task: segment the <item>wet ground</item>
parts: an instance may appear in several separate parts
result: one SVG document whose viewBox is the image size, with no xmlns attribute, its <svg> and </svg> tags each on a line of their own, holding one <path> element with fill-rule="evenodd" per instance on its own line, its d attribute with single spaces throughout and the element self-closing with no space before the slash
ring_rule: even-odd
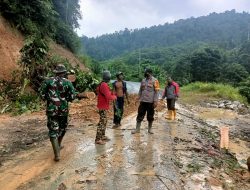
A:
<svg viewBox="0 0 250 190">
<path fill-rule="evenodd" d="M 143 122 L 141 134 L 132 135 L 131 131 L 135 125 L 136 113 L 130 113 L 122 122 L 122 126 L 116 129 L 112 129 L 112 121 L 110 120 L 108 125 L 107 134 L 111 139 L 106 145 L 95 145 L 94 140 L 96 132 L 96 121 L 79 118 L 78 104 L 73 107 L 73 116 L 70 122 L 69 128 L 63 143 L 65 147 L 61 153 L 61 161 L 56 164 L 53 160 L 53 153 L 48 138 L 41 142 L 36 146 L 7 157 L 0 168 L 0 189 L 39 190 L 70 189 L 75 190 L 82 189 L 111 190 L 115 189 L 126 190 L 169 189 L 173 190 L 184 189 L 239 189 L 246 190 L 250 188 L 250 178 L 246 168 L 246 157 L 249 153 L 249 137 L 241 134 L 248 135 L 249 126 L 248 116 L 239 116 L 237 113 L 199 107 L 189 108 L 179 105 L 177 122 L 171 122 L 164 119 L 165 111 L 157 112 L 153 130 L 155 134 L 151 135 L 147 133 L 147 121 Z M 230 125 L 230 146 L 229 151 L 219 150 L 219 126 Z M 40 115 L 28 120 L 32 124 L 36 120 L 39 127 L 44 121 L 44 116 Z M 13 124 L 19 119 L 13 118 Z"/>
</svg>

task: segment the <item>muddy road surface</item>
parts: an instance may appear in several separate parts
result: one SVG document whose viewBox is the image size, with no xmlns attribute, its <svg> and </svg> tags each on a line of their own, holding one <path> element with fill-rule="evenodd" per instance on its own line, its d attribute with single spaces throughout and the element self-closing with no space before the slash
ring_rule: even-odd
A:
<svg viewBox="0 0 250 190">
<path fill-rule="evenodd" d="M 166 109 L 157 111 L 153 129 L 154 134 L 150 135 L 147 131 L 147 121 L 143 122 L 141 133 L 132 135 L 131 130 L 135 128 L 136 105 L 129 106 L 128 112 L 122 122 L 122 126 L 116 129 L 112 129 L 112 119 L 108 122 L 107 135 L 112 139 L 104 145 L 94 145 L 96 126 L 99 117 L 90 101 L 84 111 L 81 103 L 72 105 L 72 114 L 68 130 L 63 142 L 64 148 L 61 152 L 61 162 L 54 162 L 52 148 L 46 135 L 39 134 L 47 131 L 36 131 L 36 126 L 45 127 L 46 123 L 44 115 L 40 113 L 16 117 L 2 117 L 0 127 L 2 135 L 8 127 L 13 126 L 12 133 L 5 133 L 0 142 L 9 142 L 5 139 L 11 139 L 11 134 L 22 133 L 17 137 L 23 141 L 14 140 L 10 146 L 2 144 L 1 150 L 7 151 L 3 156 L 0 168 L 0 189 L 9 190 L 15 189 L 24 190 L 76 190 L 80 189 L 97 190 L 127 190 L 168 189 L 172 190 L 185 189 L 237 189 L 245 190 L 250 189 L 250 180 L 245 161 L 250 149 L 249 140 L 249 116 L 239 116 L 237 113 L 199 107 L 187 107 L 179 105 L 177 121 L 173 122 L 168 121 L 164 118 Z M 226 125 L 230 125 L 230 147 L 228 151 L 220 150 L 219 145 L 219 127 Z M 14 125 L 19 122 L 26 126 L 25 133 L 20 132 L 22 125 Z M 83 115 L 87 112 L 90 113 L 93 108 L 93 115 Z M 18 149 L 12 148 L 18 145 L 24 148 Z M 24 133 L 29 140 L 25 141 Z M 27 125 L 31 126 L 28 131 Z M 31 141 L 28 135 L 32 136 Z"/>
</svg>

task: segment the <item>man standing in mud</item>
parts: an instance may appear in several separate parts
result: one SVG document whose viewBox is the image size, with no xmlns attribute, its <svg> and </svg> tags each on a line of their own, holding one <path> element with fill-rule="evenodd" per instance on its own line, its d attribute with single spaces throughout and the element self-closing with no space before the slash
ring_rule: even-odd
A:
<svg viewBox="0 0 250 190">
<path fill-rule="evenodd" d="M 65 134 L 68 123 L 68 115 L 69 113 L 68 102 L 75 100 L 75 90 L 71 82 L 65 78 L 67 71 L 64 65 L 60 64 L 55 67 L 54 72 L 56 76 L 45 80 L 41 87 L 41 95 L 42 99 L 47 101 L 47 107 L 46 111 L 47 119 L 47 126 L 49 130 L 49 135 L 50 139 L 53 149 L 55 157 L 54 160 L 59 162 L 60 158 L 60 152 L 62 140 Z"/>
<path fill-rule="evenodd" d="M 129 104 L 128 94 L 127 91 L 126 83 L 127 82 L 123 81 L 123 73 L 121 72 L 119 72 L 116 74 L 117 80 L 113 82 L 112 87 L 113 85 L 113 93 L 116 94 L 117 98 L 114 102 L 114 117 L 113 121 L 114 125 L 113 128 L 117 128 L 117 127 L 121 126 L 121 120 L 123 115 L 124 107 L 124 101 L 125 95 L 128 103 Z"/>
<path fill-rule="evenodd" d="M 111 76 L 111 75 L 109 71 L 104 71 L 103 74 L 103 79 L 101 83 L 98 86 L 96 90 L 97 94 L 98 94 L 97 99 L 97 107 L 99 111 L 100 120 L 99 121 L 97 128 L 95 143 L 95 144 L 104 145 L 107 141 L 111 140 L 104 134 L 106 133 L 107 119 L 107 112 L 109 109 L 109 102 L 116 99 L 116 96 L 112 94 L 112 93 L 108 85 L 109 80 L 110 82 Z"/>
<path fill-rule="evenodd" d="M 136 129 L 132 131 L 132 134 L 139 133 L 140 133 L 140 127 L 146 113 L 147 113 L 148 127 L 148 132 L 149 134 L 153 134 L 152 130 L 152 126 L 154 119 L 154 110 L 157 106 L 158 102 L 158 97 L 160 88 L 158 80 L 152 76 L 152 70 L 148 68 L 146 70 L 145 68 L 144 77 L 146 77 L 142 80 L 138 96 L 138 101 L 139 99 L 140 103 L 136 120 L 137 121 L 136 125 Z"/>
</svg>

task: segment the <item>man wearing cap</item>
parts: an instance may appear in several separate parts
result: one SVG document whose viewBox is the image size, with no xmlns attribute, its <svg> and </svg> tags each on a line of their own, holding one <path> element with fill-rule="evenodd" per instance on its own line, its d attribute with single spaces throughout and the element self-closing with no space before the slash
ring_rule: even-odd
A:
<svg viewBox="0 0 250 190">
<path fill-rule="evenodd" d="M 136 125 L 136 129 L 132 131 L 132 134 L 139 133 L 140 133 L 140 127 L 146 113 L 147 113 L 148 127 L 148 133 L 153 135 L 152 126 L 154 119 L 154 109 L 157 107 L 158 101 L 159 92 L 160 88 L 158 80 L 152 76 L 152 70 L 148 68 L 146 68 L 144 74 L 144 78 L 141 83 L 140 88 L 138 95 L 138 99 L 140 103 L 136 120 L 137 121 Z"/>
<path fill-rule="evenodd" d="M 112 83 L 113 89 L 113 93 L 116 94 L 117 98 L 115 102 L 114 100 L 114 117 L 113 121 L 114 125 L 113 128 L 117 128 L 117 127 L 121 126 L 121 120 L 123 115 L 124 107 L 124 98 L 126 95 L 126 98 L 129 105 L 128 93 L 127 92 L 126 82 L 124 80 L 123 82 L 123 77 L 124 77 L 122 72 L 117 72 L 119 73 L 116 73 L 117 80 Z"/>
<path fill-rule="evenodd" d="M 56 76 L 45 80 L 41 87 L 41 95 L 42 99 L 47 101 L 47 107 L 46 111 L 47 119 L 47 126 L 49 130 L 49 135 L 50 139 L 53 149 L 55 157 L 54 160 L 59 162 L 60 158 L 60 152 L 62 140 L 65 134 L 68 123 L 68 117 L 69 111 L 68 102 L 74 100 L 76 95 L 75 90 L 71 82 L 65 78 L 67 71 L 64 65 L 60 64 L 55 67 L 54 72 Z"/>
</svg>

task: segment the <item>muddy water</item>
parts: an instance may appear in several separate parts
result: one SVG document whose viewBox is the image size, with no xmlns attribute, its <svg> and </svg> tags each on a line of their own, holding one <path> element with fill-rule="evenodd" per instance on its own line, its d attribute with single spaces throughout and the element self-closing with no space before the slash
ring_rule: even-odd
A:
<svg viewBox="0 0 250 190">
<path fill-rule="evenodd" d="M 67 135 L 64 142 L 65 146 L 61 154 L 62 160 L 57 163 L 53 162 L 52 157 L 52 151 L 49 143 L 46 143 L 42 149 L 37 150 L 33 150 L 28 153 L 24 153 L 14 160 L 7 163 L 1 168 L 0 185 L 1 189 L 34 189 L 38 190 L 51 189 L 56 189 L 60 186 L 69 189 L 130 189 L 181 189 L 181 182 L 178 175 L 178 171 L 173 163 L 172 141 L 170 127 L 165 121 L 158 118 L 154 125 L 154 131 L 158 134 L 149 135 L 147 132 L 147 122 L 143 122 L 142 128 L 140 134 L 132 135 L 130 131 L 134 128 L 135 122 L 135 114 L 123 121 L 122 127 L 115 129 L 107 128 L 107 135 L 112 139 L 105 145 L 94 145 L 94 141 L 96 129 L 95 126 L 80 125 L 78 128 L 76 123 L 74 128 L 68 131 Z"/>
<path fill-rule="evenodd" d="M 247 128 L 247 126 L 237 125 L 237 122 L 240 116 L 235 112 L 231 110 L 220 109 L 216 108 L 202 108 L 199 115 L 200 117 L 201 118 L 207 121 L 211 124 L 218 126 L 218 128 L 225 127 L 229 127 L 229 150 L 233 153 L 234 153 L 238 161 L 241 166 L 247 169 L 246 161 L 249 156 L 250 149 L 250 145 L 249 141 L 244 141 L 233 137 L 232 132 L 235 130 L 241 130 L 242 127 L 250 129 L 249 128 L 249 124 Z"/>
</svg>

